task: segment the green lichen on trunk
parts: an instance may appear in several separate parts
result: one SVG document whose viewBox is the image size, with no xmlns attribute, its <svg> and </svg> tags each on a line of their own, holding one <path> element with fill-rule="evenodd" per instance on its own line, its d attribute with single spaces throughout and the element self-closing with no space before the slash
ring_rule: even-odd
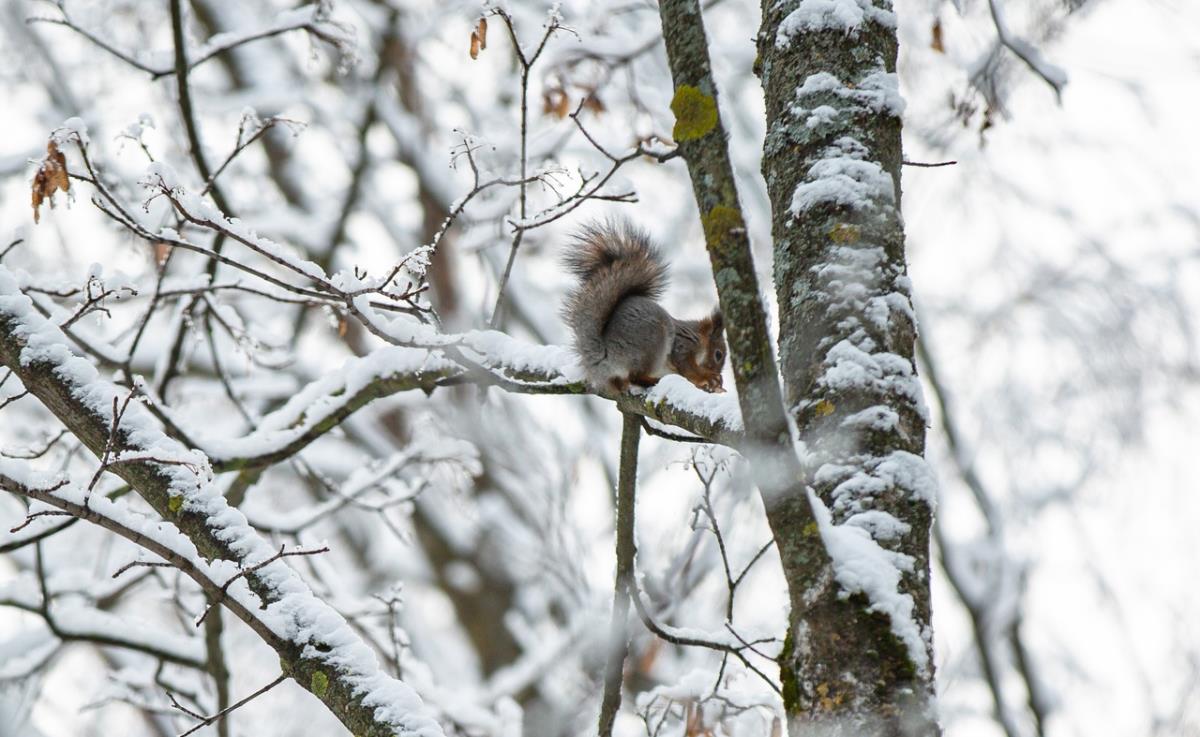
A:
<svg viewBox="0 0 1200 737">
<path fill-rule="evenodd" d="M 671 103 L 670 107 L 676 118 L 672 136 L 678 142 L 701 138 L 715 128 L 718 122 L 718 114 L 715 99 L 696 88 L 689 85 L 680 85 L 676 91 Z"/>
<path fill-rule="evenodd" d="M 722 310 L 725 315 L 730 356 L 749 446 L 784 448 L 772 466 L 775 479 L 768 484 L 775 489 L 798 477 L 798 466 L 791 451 L 766 318 L 726 143 L 727 136 L 719 117 L 719 99 L 711 71 L 706 38 L 699 3 L 695 0 L 666 0 L 659 4 L 666 47 L 675 89 L 672 106 L 677 116 L 677 126 L 685 135 L 675 136 L 691 177 Z"/>
<path fill-rule="evenodd" d="M 679 148 L 687 164 L 699 212 L 722 311 L 725 317 L 730 360 L 738 392 L 745 433 L 740 449 L 747 458 L 777 542 L 790 590 L 802 590 L 810 585 L 813 572 L 822 570 L 828 559 L 822 546 L 799 546 L 790 531 L 812 523 L 813 517 L 805 492 L 800 464 L 793 448 L 785 414 L 767 321 L 726 144 L 727 137 L 718 115 L 714 131 L 700 140 L 679 141 Z M 665 0 L 659 4 L 669 62 L 676 90 L 690 86 L 712 96 L 719 112 L 719 99 L 712 76 L 706 37 L 697 0 Z"/>
</svg>

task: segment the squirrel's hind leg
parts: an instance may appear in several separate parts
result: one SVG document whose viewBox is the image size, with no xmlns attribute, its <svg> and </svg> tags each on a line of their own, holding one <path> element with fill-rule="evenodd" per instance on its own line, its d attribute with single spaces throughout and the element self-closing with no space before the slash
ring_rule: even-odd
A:
<svg viewBox="0 0 1200 737">
<path fill-rule="evenodd" d="M 629 382 L 640 387 L 647 388 L 654 386 L 658 382 L 659 378 L 648 374 L 640 374 L 629 377 Z"/>
<path fill-rule="evenodd" d="M 630 379 L 627 377 L 613 377 L 608 380 L 608 387 L 613 391 L 619 393 L 623 393 L 628 390 L 630 383 Z"/>
</svg>

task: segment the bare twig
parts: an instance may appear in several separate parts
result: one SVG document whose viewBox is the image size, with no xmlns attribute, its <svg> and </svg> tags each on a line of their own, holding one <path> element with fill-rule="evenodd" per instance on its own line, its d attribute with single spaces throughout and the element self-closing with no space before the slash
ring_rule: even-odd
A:
<svg viewBox="0 0 1200 737">
<path fill-rule="evenodd" d="M 72 516 L 67 512 L 52 510 L 48 510 L 27 514 L 23 521 L 9 530 L 10 534 L 18 532 L 26 527 L 36 519 L 44 517 L 57 516 Z"/>
<path fill-rule="evenodd" d="M 24 239 L 20 238 L 17 238 L 7 245 L 0 253 L 0 262 L 15 248 L 22 243 Z"/>
<path fill-rule="evenodd" d="M 241 700 L 209 717 L 204 717 L 179 705 L 172 695 L 172 703 L 178 708 L 193 717 L 200 719 L 200 722 L 185 732 L 181 733 L 178 737 L 186 737 L 203 727 L 222 719 L 230 713 L 269 691 L 287 679 L 286 674 L 281 674 L 274 680 Z"/>
<path fill-rule="evenodd" d="M 146 567 L 151 568 L 155 567 L 164 568 L 171 568 L 174 566 L 170 562 L 134 560 L 122 566 L 113 573 L 111 578 L 115 579 L 127 571 L 137 567 Z"/>
<path fill-rule="evenodd" d="M 924 162 L 918 162 L 905 160 L 901 162 L 905 166 L 924 168 L 935 168 L 956 165 L 958 162 L 954 160 L 949 161 L 928 163 Z"/>
</svg>

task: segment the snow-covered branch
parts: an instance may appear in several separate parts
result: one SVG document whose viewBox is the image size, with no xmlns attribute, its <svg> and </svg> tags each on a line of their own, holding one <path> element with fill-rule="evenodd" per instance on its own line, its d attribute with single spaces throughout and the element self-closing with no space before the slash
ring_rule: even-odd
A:
<svg viewBox="0 0 1200 737">
<path fill-rule="evenodd" d="M 91 363 L 70 353 L 61 331 L 36 313 L 7 270 L 0 269 L 0 361 L 97 456 L 117 455 L 135 458 L 108 469 L 122 478 L 168 522 L 130 516 L 122 507 L 76 486 L 55 488 L 44 479 L 21 478 L 22 466 L 5 462 L 5 488 L 104 526 L 176 565 L 255 631 L 278 652 L 288 674 L 317 697 L 351 730 L 360 734 L 440 734 L 440 729 L 411 688 L 381 673 L 373 653 L 335 610 L 317 598 L 292 569 L 280 560 L 256 568 L 278 552 L 252 529 L 242 513 L 230 507 L 210 482 L 208 459 L 164 435 L 148 411 L 135 402 L 119 413 L 113 410 L 126 392 L 99 377 Z M 226 589 L 233 576 L 241 579 Z"/>
</svg>

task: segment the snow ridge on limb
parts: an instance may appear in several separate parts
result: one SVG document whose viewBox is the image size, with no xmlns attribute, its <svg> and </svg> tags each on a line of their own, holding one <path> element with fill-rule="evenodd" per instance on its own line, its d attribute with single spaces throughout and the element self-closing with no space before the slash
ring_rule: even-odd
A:
<svg viewBox="0 0 1200 737">
<path fill-rule="evenodd" d="M 803 32 L 828 30 L 841 31 L 850 36 L 857 36 L 861 27 L 868 22 L 875 22 L 890 28 L 896 28 L 896 17 L 894 11 L 877 7 L 869 0 L 801 0 L 798 6 L 787 15 L 780 24 L 776 37 L 776 47 L 786 48 L 795 36 Z"/>
<path fill-rule="evenodd" d="M 476 331 L 445 336 L 448 347 L 433 349 L 386 346 L 360 358 L 349 359 L 342 367 L 307 384 L 279 409 L 264 417 L 255 431 L 237 439 L 207 437 L 202 433 L 189 434 L 211 460 L 215 472 L 260 468 L 290 457 L 342 422 L 345 418 L 375 399 L 414 389 L 430 392 L 445 383 L 462 379 L 521 393 L 556 393 L 583 394 L 588 392 L 573 352 L 564 346 L 528 344 L 496 331 Z M 620 409 L 680 428 L 715 443 L 738 447 L 741 443 L 742 423 L 736 394 L 711 395 L 684 381 L 676 382 L 669 375 L 658 386 L 645 394 L 609 393 L 602 395 L 616 402 Z"/>
<path fill-rule="evenodd" d="M 143 184 L 166 197 L 186 220 L 223 233 L 287 270 L 312 281 L 314 288 L 301 290 L 307 296 L 342 303 L 369 332 L 392 346 L 430 351 L 430 360 L 440 362 L 440 369 L 425 371 L 421 381 L 402 380 L 387 393 L 414 388 L 433 389 L 440 381 L 452 379 L 465 380 L 521 393 L 586 393 L 582 370 L 572 351 L 559 346 L 529 345 L 497 331 L 471 331 L 461 334 L 443 333 L 435 326 L 409 315 L 376 309 L 374 301 L 399 273 L 395 271 L 385 279 L 364 276 L 347 269 L 328 276 L 319 265 L 299 258 L 292 249 L 258 235 L 256 231 L 240 220 L 228 218 L 215 206 L 181 186 L 178 176 L 168 165 L 158 162 L 149 165 Z M 654 404 L 642 406 L 628 395 L 600 392 L 606 398 L 616 400 L 624 408 L 637 406 L 636 413 L 674 424 L 719 443 L 733 444 L 739 427 L 730 421 L 731 413 L 723 406 L 717 414 L 692 417 L 694 413 L 669 405 L 666 412 L 656 412 Z M 327 403 L 331 421 L 317 422 L 280 447 L 269 448 L 253 443 L 264 449 L 248 458 L 229 453 L 227 445 L 210 449 L 222 460 L 220 470 L 262 466 L 295 452 L 345 416 L 374 397 L 367 396 L 357 403 Z M 177 232 L 162 230 L 157 236 L 172 245 L 195 248 L 179 239 Z M 295 289 L 295 285 L 278 282 L 278 286 Z M 676 423 L 665 419 L 666 414 L 676 418 Z M 694 406 L 709 407 L 703 403 L 691 402 Z M 284 436 L 276 432 L 273 442 Z"/>
<path fill-rule="evenodd" d="M 436 736 L 443 732 L 411 688 L 381 672 L 373 652 L 361 641 L 341 615 L 317 598 L 299 576 L 278 558 L 256 569 L 279 552 L 251 528 L 242 512 L 228 505 L 212 483 L 208 459 L 165 435 L 147 409 L 132 401 L 116 412 L 127 393 L 101 377 L 91 363 L 72 354 L 60 329 L 36 313 L 8 270 L 0 266 L 0 361 L 97 456 L 107 456 L 106 447 L 115 452 L 107 469 L 126 480 L 169 524 L 154 521 L 154 530 L 141 523 L 133 527 L 145 541 L 155 541 L 173 528 L 181 534 L 157 548 L 193 563 L 201 560 L 224 582 L 233 581 L 222 601 L 242 604 L 231 609 L 278 651 L 286 673 L 323 701 L 338 718 L 356 734 Z M 76 515 L 95 514 L 93 508 L 113 512 L 120 508 L 74 487 L 57 500 L 71 506 Z"/>
</svg>

